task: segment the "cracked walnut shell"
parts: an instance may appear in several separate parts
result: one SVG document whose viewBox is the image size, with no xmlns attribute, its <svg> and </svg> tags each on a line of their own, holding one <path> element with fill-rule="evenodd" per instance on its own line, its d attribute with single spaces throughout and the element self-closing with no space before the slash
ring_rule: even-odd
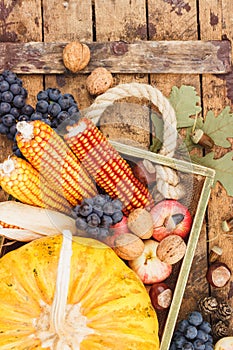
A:
<svg viewBox="0 0 233 350">
<path fill-rule="evenodd" d="M 99 68 L 94 69 L 91 74 L 87 77 L 86 83 L 86 87 L 88 91 L 91 95 L 99 95 L 107 91 L 113 84 L 113 79 L 112 75 L 106 68 L 102 67 L 97 67 Z"/>
<path fill-rule="evenodd" d="M 65 67 L 72 72 L 75 73 L 85 68 L 88 64 L 90 60 L 90 50 L 88 46 L 79 42 L 69 42 L 71 43 L 67 44 L 63 50 L 63 62 Z"/>
</svg>

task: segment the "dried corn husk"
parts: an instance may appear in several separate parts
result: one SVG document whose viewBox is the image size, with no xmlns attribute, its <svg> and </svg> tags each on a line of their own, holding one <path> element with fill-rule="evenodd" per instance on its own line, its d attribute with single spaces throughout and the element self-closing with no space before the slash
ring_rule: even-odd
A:
<svg viewBox="0 0 233 350">
<path fill-rule="evenodd" d="M 29 230 L 23 229 L 2 228 L 1 230 L 0 228 L 0 235 L 11 240 L 19 241 L 23 242 L 27 242 L 43 237 L 44 235 L 39 234 Z"/>
<path fill-rule="evenodd" d="M 41 208 L 13 201 L 6 201 L 0 203 L 0 221 L 8 224 L 13 225 L 25 230 L 42 235 L 53 235 L 60 234 L 64 230 L 70 230 L 73 235 L 76 231 L 75 220 L 68 216 L 59 212 L 48 209 Z M 12 239 L 16 239 L 14 236 Z"/>
</svg>

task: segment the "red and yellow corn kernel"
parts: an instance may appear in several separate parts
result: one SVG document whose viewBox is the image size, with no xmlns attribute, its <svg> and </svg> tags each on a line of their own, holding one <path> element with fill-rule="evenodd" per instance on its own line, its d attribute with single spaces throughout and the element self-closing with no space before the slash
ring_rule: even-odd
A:
<svg viewBox="0 0 233 350">
<path fill-rule="evenodd" d="M 119 198 L 123 204 L 125 213 L 130 213 L 133 209 L 141 207 L 151 207 L 153 204 L 153 199 L 147 188 L 135 177 L 129 165 L 120 155 L 107 139 L 95 125 L 92 121 L 86 118 L 82 118 L 78 123 L 68 128 L 68 132 L 64 136 L 65 140 L 72 150 L 95 180 L 98 185 L 102 188 L 113 198 Z"/>
<path fill-rule="evenodd" d="M 94 197 L 97 193 L 96 187 L 90 176 L 77 158 L 59 135 L 48 125 L 40 120 L 37 120 L 32 122 L 19 122 L 17 125 L 18 132 L 16 138 L 18 146 L 23 155 L 42 176 L 55 186 L 56 189 L 60 191 L 73 207 L 74 206 L 80 203 L 83 198 Z"/>
</svg>

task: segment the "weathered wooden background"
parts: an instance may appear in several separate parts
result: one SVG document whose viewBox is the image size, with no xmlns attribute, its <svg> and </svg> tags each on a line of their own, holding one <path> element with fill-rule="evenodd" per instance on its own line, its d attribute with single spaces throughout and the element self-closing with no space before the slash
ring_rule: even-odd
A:
<svg viewBox="0 0 233 350">
<path fill-rule="evenodd" d="M 6 48 L 4 43 L 25 43 L 29 42 L 62 43 L 75 40 L 91 43 L 95 42 L 99 43 L 116 41 L 120 40 L 129 43 L 137 41 L 187 41 L 226 40 L 233 41 L 233 30 L 232 21 L 233 15 L 232 0 L 125 0 L 66 0 L 11 0 L 0 0 L 0 49 Z M 208 253 L 213 245 L 218 245 L 224 250 L 221 260 L 233 269 L 233 239 L 223 234 L 221 227 L 222 220 L 233 216 L 233 198 L 228 196 L 221 185 L 217 184 L 211 193 L 206 219 L 204 223 L 180 313 L 180 318 L 197 307 L 196 301 L 201 297 L 212 294 L 227 302 L 233 307 L 233 277 L 226 287 L 218 290 L 210 288 L 205 278 L 206 271 L 208 264 Z M 161 90 L 165 96 L 169 96 L 172 86 L 190 85 L 194 86 L 201 97 L 201 101 L 204 117 L 209 109 L 217 115 L 228 104 L 232 109 L 233 95 L 233 73 L 231 71 L 223 75 L 216 75 L 193 70 L 180 70 L 181 74 L 168 72 L 148 74 L 136 70 L 127 75 L 127 69 L 122 73 L 114 73 L 114 85 L 134 81 L 152 84 Z M 74 75 L 63 71 L 51 74 L 25 74 L 21 76 L 29 93 L 29 103 L 35 106 L 36 94 L 45 87 L 57 87 L 63 92 L 69 92 L 73 94 L 82 109 L 90 105 L 94 100 L 88 95 L 85 85 L 86 73 Z M 11 143 L 1 136 L 0 145 L 0 161 L 11 152 Z M 140 142 L 147 144 L 147 133 Z M 11 55 L 11 45 L 8 45 L 8 60 Z M 233 336 L 233 320 L 231 320 L 230 329 Z M 5 194 L 1 192 L 1 200 L 5 199 Z M 149 125 L 149 121 L 144 117 L 144 123 Z M 220 148 L 218 156 L 223 152 Z M 193 46 L 194 54 L 197 47 Z"/>
</svg>

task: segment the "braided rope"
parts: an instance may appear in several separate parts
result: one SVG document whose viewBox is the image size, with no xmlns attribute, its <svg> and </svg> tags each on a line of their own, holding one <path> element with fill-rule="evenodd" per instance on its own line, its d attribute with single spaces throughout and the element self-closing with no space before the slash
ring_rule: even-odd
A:
<svg viewBox="0 0 233 350">
<path fill-rule="evenodd" d="M 163 140 L 162 148 L 159 153 L 169 157 L 173 157 L 176 148 L 177 136 L 177 131 L 176 126 L 177 124 L 175 112 L 167 98 L 163 96 L 160 90 L 147 84 L 133 83 L 121 84 L 108 90 L 107 92 L 97 97 L 94 102 L 89 108 L 85 110 L 85 116 L 92 120 L 96 124 L 97 124 L 103 112 L 118 99 L 129 97 L 144 98 L 153 103 L 159 110 L 162 115 L 163 123 L 164 121 Z M 166 198 L 178 199 L 184 196 L 184 191 L 179 181 L 176 171 L 170 168 L 156 164 L 156 168 L 157 190 Z"/>
</svg>

